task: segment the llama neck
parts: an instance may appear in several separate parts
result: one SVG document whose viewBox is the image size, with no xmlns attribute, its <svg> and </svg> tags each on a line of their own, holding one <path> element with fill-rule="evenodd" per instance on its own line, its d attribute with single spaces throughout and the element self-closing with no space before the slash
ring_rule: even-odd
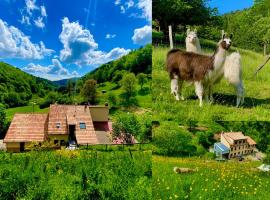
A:
<svg viewBox="0 0 270 200">
<path fill-rule="evenodd" d="M 226 50 L 221 47 L 218 47 L 218 48 L 213 56 L 213 66 L 214 70 L 217 70 L 221 68 L 222 67 L 225 60 L 226 52 Z"/>
</svg>

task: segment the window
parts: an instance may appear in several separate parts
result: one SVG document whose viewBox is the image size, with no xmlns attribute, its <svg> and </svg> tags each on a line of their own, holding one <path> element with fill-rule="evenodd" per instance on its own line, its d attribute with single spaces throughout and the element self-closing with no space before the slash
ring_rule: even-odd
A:
<svg viewBox="0 0 270 200">
<path fill-rule="evenodd" d="M 54 140 L 54 144 L 58 144 L 58 140 Z"/>
<path fill-rule="evenodd" d="M 56 123 L 56 128 L 60 128 L 61 127 L 61 123 L 59 122 Z"/>
<path fill-rule="evenodd" d="M 80 129 L 86 129 L 86 124 L 84 122 L 80 122 Z"/>
</svg>

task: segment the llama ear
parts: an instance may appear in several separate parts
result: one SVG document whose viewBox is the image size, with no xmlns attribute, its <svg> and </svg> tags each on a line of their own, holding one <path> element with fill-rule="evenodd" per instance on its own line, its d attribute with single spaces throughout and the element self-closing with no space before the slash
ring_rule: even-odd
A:
<svg viewBox="0 0 270 200">
<path fill-rule="evenodd" d="M 223 34 L 222 37 L 223 40 L 225 38 L 225 34 Z"/>
<path fill-rule="evenodd" d="M 188 28 L 187 31 L 187 36 L 190 32 L 190 28 Z"/>
<path fill-rule="evenodd" d="M 233 35 L 234 34 L 230 34 L 230 39 L 232 39 Z"/>
<path fill-rule="evenodd" d="M 195 27 L 194 31 L 197 35 L 197 29 Z"/>
</svg>

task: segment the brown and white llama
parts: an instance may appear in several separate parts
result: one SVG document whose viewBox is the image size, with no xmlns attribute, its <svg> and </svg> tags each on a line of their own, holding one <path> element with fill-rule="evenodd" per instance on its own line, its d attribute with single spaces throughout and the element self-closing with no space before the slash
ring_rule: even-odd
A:
<svg viewBox="0 0 270 200">
<path fill-rule="evenodd" d="M 207 101 L 210 99 L 210 101 L 213 101 L 213 84 L 215 84 L 219 82 L 223 77 L 229 82 L 229 84 L 233 86 L 236 92 L 236 105 L 237 107 L 244 102 L 244 88 L 242 78 L 241 59 L 241 55 L 238 53 L 234 52 L 226 57 L 224 64 L 224 65 L 220 71 L 215 75 L 217 76 L 212 78 L 212 84 L 207 82 L 203 84 L 211 84 L 208 86 L 206 85 L 207 91 L 205 91 L 205 97 Z M 200 43 L 196 31 L 190 31 L 190 29 L 187 30 L 186 45 L 186 51 L 191 52 L 202 54 Z M 197 35 L 196 36 L 194 40 L 190 40 L 195 33 Z"/>
<path fill-rule="evenodd" d="M 200 108 L 202 105 L 202 99 L 204 92 L 204 86 L 208 87 L 212 84 L 203 84 L 206 82 L 210 82 L 209 80 L 213 79 L 223 66 L 226 55 L 227 50 L 231 47 L 231 38 L 227 38 L 224 34 L 222 40 L 219 41 L 218 46 L 215 52 L 212 56 L 201 55 L 196 53 L 190 52 L 185 52 L 179 49 L 173 49 L 168 52 L 167 56 L 166 65 L 171 81 L 171 91 L 174 95 L 177 100 L 184 99 L 181 93 L 182 86 L 184 81 L 194 82 L 195 86 L 195 91 L 200 101 Z M 180 92 L 180 98 L 178 97 Z M 179 85 L 177 84 L 179 80 Z M 210 88 L 205 88 L 208 90 Z"/>
</svg>

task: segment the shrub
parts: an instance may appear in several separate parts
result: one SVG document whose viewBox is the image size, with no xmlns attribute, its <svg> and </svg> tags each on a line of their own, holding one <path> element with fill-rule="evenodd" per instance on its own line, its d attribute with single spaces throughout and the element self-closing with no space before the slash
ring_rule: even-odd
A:
<svg viewBox="0 0 270 200">
<path fill-rule="evenodd" d="M 167 122 L 163 124 L 160 127 L 153 129 L 153 145 L 157 147 L 157 153 L 169 155 L 192 155 L 196 153 L 196 148 L 192 143 L 192 137 L 190 133 L 179 128 L 175 124 Z"/>
</svg>

